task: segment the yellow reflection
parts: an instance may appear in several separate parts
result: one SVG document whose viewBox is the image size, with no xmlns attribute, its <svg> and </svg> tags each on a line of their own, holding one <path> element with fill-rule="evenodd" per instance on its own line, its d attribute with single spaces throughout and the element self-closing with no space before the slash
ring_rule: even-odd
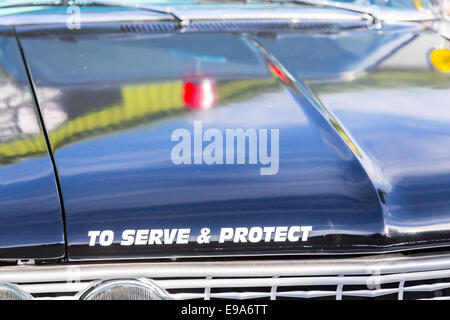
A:
<svg viewBox="0 0 450 320">
<path fill-rule="evenodd" d="M 424 9 L 424 7 L 421 1 L 419 0 L 412 0 L 415 7 L 420 10 Z"/>
<path fill-rule="evenodd" d="M 61 125 L 50 132 L 49 136 L 54 149 L 88 138 L 106 134 L 116 130 L 133 127 L 139 124 L 153 121 L 189 112 L 183 100 L 183 87 L 184 83 L 181 79 L 173 81 L 161 82 L 139 85 L 132 85 L 121 87 L 121 93 L 122 99 L 115 104 L 104 107 L 100 110 L 83 115 L 66 121 Z M 272 88 L 276 88 L 276 82 L 272 79 L 249 79 L 247 80 L 227 81 L 219 84 L 217 89 L 221 104 L 225 105 L 236 100 L 241 101 L 266 92 Z M 7 165 L 25 157 L 45 154 L 47 151 L 45 143 L 41 143 L 42 137 L 27 137 L 11 141 L 0 142 L 0 165 Z"/>
<path fill-rule="evenodd" d="M 450 50 L 448 49 L 436 49 L 431 52 L 430 57 L 430 61 L 433 66 L 437 69 L 443 72 L 449 72 L 450 70 Z"/>
<path fill-rule="evenodd" d="M 342 138 L 348 146 L 357 156 L 361 158 L 363 156 L 362 155 L 352 140 L 345 131 L 344 129 L 334 117 L 330 113 L 330 122 L 331 124 Z"/>
</svg>

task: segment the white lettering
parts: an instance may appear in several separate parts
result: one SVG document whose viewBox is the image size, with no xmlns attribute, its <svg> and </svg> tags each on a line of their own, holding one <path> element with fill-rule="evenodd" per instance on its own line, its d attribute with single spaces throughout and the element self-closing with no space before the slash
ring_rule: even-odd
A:
<svg viewBox="0 0 450 320">
<path fill-rule="evenodd" d="M 100 231 L 89 231 L 88 234 L 89 238 L 90 236 L 89 246 L 95 246 L 97 237 L 100 235 Z"/>
<path fill-rule="evenodd" d="M 220 234 L 219 239 L 219 243 L 223 243 L 227 240 L 231 240 L 233 237 L 234 233 L 234 229 L 232 228 L 222 228 Z"/>
<path fill-rule="evenodd" d="M 105 230 L 100 233 L 99 240 L 99 244 L 102 246 L 109 246 L 113 243 L 114 239 L 114 232 L 110 230 Z"/>
<path fill-rule="evenodd" d="M 120 244 L 126 246 L 128 246 L 134 244 L 134 236 L 136 232 L 136 230 L 124 230 L 122 234 L 122 240 Z"/>
</svg>

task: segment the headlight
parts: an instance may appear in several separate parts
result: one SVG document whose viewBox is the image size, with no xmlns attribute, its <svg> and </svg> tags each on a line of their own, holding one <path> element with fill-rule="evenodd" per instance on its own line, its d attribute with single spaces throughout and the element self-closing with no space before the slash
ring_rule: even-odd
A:
<svg viewBox="0 0 450 320">
<path fill-rule="evenodd" d="M 15 285 L 7 284 L 0 283 L 0 300 L 29 300 L 33 299 L 33 297 L 27 293 L 24 292 L 17 288 Z"/>
<path fill-rule="evenodd" d="M 168 293 L 164 290 L 158 287 L 151 281 L 144 279 L 126 279 L 122 280 L 111 280 L 98 283 L 92 287 L 88 288 L 85 292 L 80 295 L 80 299 L 85 300 L 164 300 L 169 299 Z"/>
</svg>

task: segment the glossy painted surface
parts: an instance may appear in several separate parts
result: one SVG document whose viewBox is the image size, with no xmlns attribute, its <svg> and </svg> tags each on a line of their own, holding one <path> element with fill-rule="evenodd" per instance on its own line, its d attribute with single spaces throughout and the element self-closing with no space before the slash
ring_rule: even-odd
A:
<svg viewBox="0 0 450 320">
<path fill-rule="evenodd" d="M 448 241 L 450 232 L 450 75 L 434 69 L 429 62 L 431 51 L 449 47 L 449 42 L 432 33 L 417 33 L 412 31 L 373 35 L 374 40 L 392 37 L 403 38 L 406 44 L 399 47 L 363 74 L 358 66 L 344 65 L 333 82 L 321 78 L 321 73 L 312 68 L 305 72 L 292 57 L 299 55 L 310 55 L 314 52 L 312 47 L 302 46 L 306 39 L 300 36 L 276 42 L 263 40 L 263 44 L 276 55 L 285 66 L 303 78 L 320 100 L 341 122 L 350 133 L 356 143 L 376 169 L 369 173 L 374 184 L 385 192 L 384 221 L 386 227 L 387 245 L 422 243 L 439 243 Z M 355 35 L 339 39 L 317 41 L 337 45 L 362 41 L 365 36 Z M 297 50 L 283 51 L 283 44 L 288 42 Z"/>
<path fill-rule="evenodd" d="M 447 241 L 450 231 L 450 75 L 433 69 L 428 62 L 430 52 L 434 49 L 449 48 L 449 43 L 432 34 L 424 34 L 417 37 L 405 48 L 401 49 L 391 58 L 381 63 L 369 74 L 346 84 L 342 83 L 327 88 L 318 83 L 310 84 L 320 98 L 342 122 L 371 160 L 380 170 L 384 180 L 383 188 L 386 192 L 385 223 L 388 228 L 387 232 L 392 242 L 399 241 L 406 243 L 425 242 L 431 243 Z M 365 101 L 362 105 L 358 100 Z"/>
<path fill-rule="evenodd" d="M 64 256 L 64 234 L 61 209 L 52 164 L 40 124 L 26 72 L 15 36 L 9 29 L 0 29 L 0 185 L 0 258 L 59 258 Z"/>
<path fill-rule="evenodd" d="M 443 116 L 448 95 L 448 76 L 427 68 L 426 52 L 420 53 L 413 45 L 422 38 L 430 49 L 443 42 L 438 36 L 413 28 L 387 27 L 380 32 L 375 30 L 348 32 L 339 35 L 271 34 L 259 36 L 220 33 L 176 34 L 126 34 L 23 36 L 22 41 L 54 153 L 64 201 L 70 258 L 119 258 L 244 253 L 291 253 L 381 251 L 393 246 L 447 244 L 450 238 L 448 230 L 450 182 L 447 178 L 448 150 L 448 123 Z M 262 176 L 258 165 L 175 165 L 171 160 L 172 148 L 177 144 L 170 139 L 175 129 L 186 129 L 193 133 L 194 121 L 202 121 L 203 129 L 279 129 L 279 171 L 276 175 Z M 216 243 L 220 227 L 285 226 L 312 225 L 313 229 L 307 242 L 289 243 Z M 190 228 L 192 235 L 198 235 L 203 227 L 210 228 L 213 236 L 211 244 L 196 244 L 194 236 L 187 245 L 151 245 L 119 246 L 120 235 L 125 229 Z M 186 87 L 206 82 L 211 84 L 210 108 L 201 110 Z M 117 236 L 113 246 L 88 246 L 90 230 L 113 230 Z M 398 72 L 400 86 L 387 85 L 392 73 Z M 408 98 L 413 107 L 398 103 L 398 96 Z M 402 78 L 402 72 L 420 79 L 417 83 Z M 302 82 L 306 82 L 325 104 L 321 104 Z M 377 189 L 381 189 L 386 205 L 380 200 Z M 283 72 L 284 68 L 297 79 L 292 79 Z M 368 101 L 365 92 L 373 94 L 374 99 Z M 401 51 L 409 59 L 397 58 Z M 419 114 L 411 118 L 414 109 Z"/>
</svg>

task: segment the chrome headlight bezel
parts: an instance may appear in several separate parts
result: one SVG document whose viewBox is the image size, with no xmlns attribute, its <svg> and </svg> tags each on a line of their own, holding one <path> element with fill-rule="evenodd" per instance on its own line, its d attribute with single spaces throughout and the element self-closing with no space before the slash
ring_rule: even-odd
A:
<svg viewBox="0 0 450 320">
<path fill-rule="evenodd" d="M 0 300 L 32 300 L 33 298 L 30 294 L 23 291 L 17 286 L 13 284 L 7 283 L 0 283 Z"/>
<path fill-rule="evenodd" d="M 169 300 L 169 295 L 165 290 L 160 288 L 152 281 L 148 279 L 115 279 L 113 280 L 99 281 L 85 290 L 86 291 L 80 293 L 78 297 L 81 300 Z"/>
</svg>

